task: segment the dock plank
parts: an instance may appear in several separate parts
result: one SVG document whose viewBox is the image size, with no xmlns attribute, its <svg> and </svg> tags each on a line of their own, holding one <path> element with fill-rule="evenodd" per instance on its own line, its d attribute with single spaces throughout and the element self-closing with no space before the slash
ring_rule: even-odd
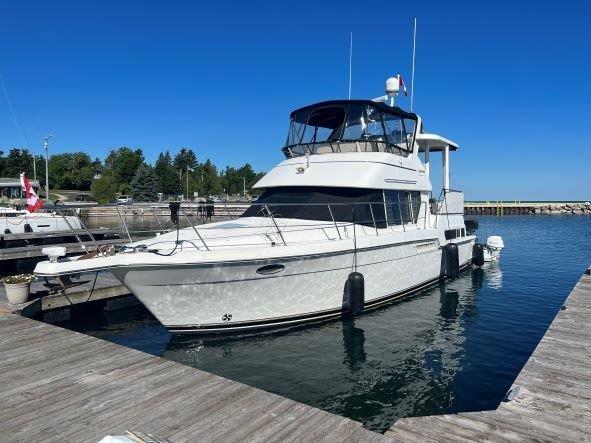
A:
<svg viewBox="0 0 591 443">
<path fill-rule="evenodd" d="M 397 441 L 364 429 L 360 423 L 193 368 L 119 345 L 43 323 L 9 314 L 1 314 L 0 319 L 0 333 L 5 339 L 0 342 L 0 418 L 0 433 L 3 441 L 97 441 L 107 434 L 124 434 L 127 428 L 149 433 L 176 441 L 308 440 L 337 441 Z"/>
</svg>

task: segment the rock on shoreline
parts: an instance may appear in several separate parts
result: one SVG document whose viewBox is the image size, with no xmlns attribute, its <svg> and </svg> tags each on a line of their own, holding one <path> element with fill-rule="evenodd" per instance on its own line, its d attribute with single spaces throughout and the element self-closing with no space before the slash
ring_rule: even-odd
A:
<svg viewBox="0 0 591 443">
<path fill-rule="evenodd" d="M 562 215 L 566 214 L 581 215 L 591 215 L 591 202 L 587 202 L 583 203 L 554 204 L 550 205 L 537 207 L 531 212 L 535 214 L 546 215 Z"/>
</svg>

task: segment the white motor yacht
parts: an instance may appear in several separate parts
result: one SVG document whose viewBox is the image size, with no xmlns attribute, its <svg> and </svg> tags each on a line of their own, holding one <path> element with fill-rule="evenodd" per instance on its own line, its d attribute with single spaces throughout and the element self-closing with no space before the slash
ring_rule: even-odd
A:
<svg viewBox="0 0 591 443">
<path fill-rule="evenodd" d="M 286 158 L 262 178 L 254 187 L 263 193 L 239 218 L 180 229 L 129 245 L 114 253 L 103 253 L 82 259 L 62 258 L 39 263 L 34 271 L 39 277 L 105 270 L 111 271 L 165 327 L 174 332 L 221 332 L 290 325 L 300 322 L 338 317 L 346 313 L 362 311 L 408 295 L 446 277 L 457 277 L 461 268 L 471 264 L 476 237 L 466 230 L 463 213 L 463 193 L 450 188 L 450 152 L 458 150 L 457 144 L 441 136 L 425 132 L 421 118 L 394 105 L 399 85 L 395 77 L 387 82 L 386 96 L 371 100 L 333 100 L 310 105 L 292 112 L 287 142 L 282 151 Z M 443 191 L 433 192 L 430 177 L 430 153 L 442 153 Z M 172 218 L 179 218 L 178 207 L 172 205 Z"/>
</svg>

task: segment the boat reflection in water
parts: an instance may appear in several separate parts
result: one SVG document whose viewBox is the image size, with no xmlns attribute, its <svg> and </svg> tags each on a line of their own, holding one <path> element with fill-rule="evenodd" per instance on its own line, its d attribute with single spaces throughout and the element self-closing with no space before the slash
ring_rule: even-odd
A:
<svg viewBox="0 0 591 443">
<path fill-rule="evenodd" d="M 195 367 L 361 421 L 369 428 L 380 431 L 387 429 L 398 417 L 442 413 L 453 410 L 455 396 L 454 379 L 461 369 L 465 358 L 465 343 L 464 324 L 478 315 L 476 305 L 479 290 L 485 285 L 490 287 L 501 284 L 499 265 L 492 269 L 471 269 L 464 272 L 458 279 L 437 285 L 418 296 L 392 306 L 374 311 L 353 319 L 239 336 L 172 336 L 161 356 Z"/>
<path fill-rule="evenodd" d="M 500 266 L 498 262 L 491 262 L 493 263 L 488 263 L 484 266 L 483 270 L 486 276 L 486 280 L 487 286 L 493 289 L 499 290 L 502 288 L 503 278 L 503 274 Z"/>
</svg>

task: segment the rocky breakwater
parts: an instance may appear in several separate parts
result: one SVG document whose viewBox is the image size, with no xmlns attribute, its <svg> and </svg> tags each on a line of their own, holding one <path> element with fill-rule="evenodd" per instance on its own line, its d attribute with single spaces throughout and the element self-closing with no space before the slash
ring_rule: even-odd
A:
<svg viewBox="0 0 591 443">
<path fill-rule="evenodd" d="M 582 215 L 591 215 L 591 202 L 587 202 L 583 203 L 576 203 L 554 204 L 549 204 L 546 206 L 535 207 L 534 211 L 535 214 L 548 215 L 561 215 L 565 214 Z"/>
</svg>

